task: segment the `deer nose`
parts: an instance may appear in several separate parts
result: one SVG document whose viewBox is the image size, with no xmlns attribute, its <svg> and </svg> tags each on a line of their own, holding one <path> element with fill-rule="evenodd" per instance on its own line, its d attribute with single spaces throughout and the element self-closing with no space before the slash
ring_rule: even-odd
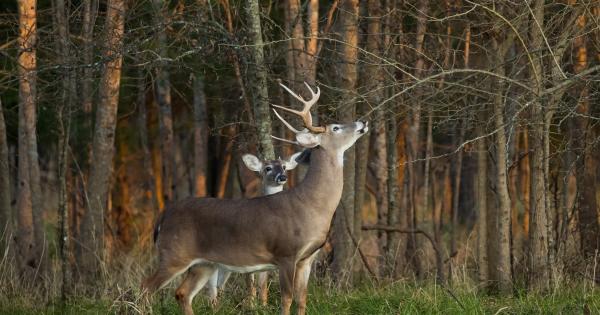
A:
<svg viewBox="0 0 600 315">
<path fill-rule="evenodd" d="M 285 183 L 287 180 L 287 176 L 285 175 L 279 175 L 276 180 L 277 180 L 278 183 Z"/>
<path fill-rule="evenodd" d="M 361 129 L 358 131 L 362 134 L 366 133 L 368 130 L 368 121 L 358 121 L 363 125 Z"/>
</svg>

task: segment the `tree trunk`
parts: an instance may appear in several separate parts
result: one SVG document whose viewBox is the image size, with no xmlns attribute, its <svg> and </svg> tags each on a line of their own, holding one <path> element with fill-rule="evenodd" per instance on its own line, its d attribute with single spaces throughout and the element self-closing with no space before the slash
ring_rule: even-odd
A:
<svg viewBox="0 0 600 315">
<path fill-rule="evenodd" d="M 65 6 L 64 0 L 55 0 L 56 27 L 58 31 L 60 59 L 60 63 L 64 65 L 64 69 L 61 74 L 62 88 L 61 102 L 57 107 L 58 131 L 58 182 L 59 186 L 58 199 L 58 227 L 57 242 L 59 245 L 59 254 L 62 274 L 61 293 L 61 301 L 65 302 L 70 290 L 71 273 L 70 258 L 70 250 L 71 234 L 69 228 L 69 216 L 67 184 L 68 152 L 70 133 L 70 124 L 72 107 L 76 97 L 75 72 L 68 67 L 72 62 L 69 34 L 69 20 L 70 12 L 69 8 Z"/>
<path fill-rule="evenodd" d="M 147 100 L 146 96 L 147 92 L 147 88 L 146 77 L 143 69 L 139 69 L 137 81 L 137 99 L 138 117 L 137 125 L 139 132 L 140 149 L 141 149 L 143 156 L 143 160 L 144 178 L 143 183 L 144 197 L 146 205 L 151 207 L 153 214 L 157 217 L 160 209 L 157 198 L 155 182 L 154 181 L 154 169 L 152 165 L 152 157 L 149 143 L 147 115 Z"/>
<path fill-rule="evenodd" d="M 372 137 L 362 137 L 355 145 L 356 158 L 355 199 L 355 203 L 354 232 L 356 239 L 361 239 L 362 228 L 362 211 L 366 190 L 366 180 L 368 167 L 370 139 Z M 364 72 L 364 81 L 367 86 L 367 90 L 371 91 L 368 99 L 368 103 L 361 104 L 358 115 L 361 116 L 367 114 L 371 108 L 382 102 L 384 98 L 383 79 L 383 69 L 374 59 L 372 65 L 367 66 Z M 378 56 L 382 55 L 381 48 L 382 44 L 381 25 L 382 10 L 380 1 L 369 0 L 367 5 L 368 15 L 372 17 L 368 20 L 367 31 L 366 47 L 369 52 Z"/>
<path fill-rule="evenodd" d="M 512 289 L 511 259 L 510 254 L 510 218 L 511 214 L 510 201 L 510 196 L 508 192 L 508 183 L 507 164 L 508 156 L 505 129 L 504 115 L 505 101 L 504 97 L 505 85 L 502 79 L 495 79 L 495 93 L 493 97 L 493 103 L 494 125 L 496 129 L 495 139 L 496 141 L 496 158 L 497 174 L 496 185 L 498 200 L 499 202 L 496 216 L 497 220 L 497 232 L 498 242 L 494 245 L 497 257 L 496 268 L 493 272 L 497 277 L 499 291 L 508 292 Z M 505 74 L 503 62 L 504 52 L 500 50 L 496 57 L 496 74 L 502 78 Z M 497 47 L 493 48 L 498 51 Z"/>
<path fill-rule="evenodd" d="M 531 183 L 530 158 L 530 153 L 529 138 L 527 130 L 521 132 L 521 143 L 519 147 L 521 148 L 520 152 L 524 155 L 520 162 L 519 171 L 520 199 L 521 198 L 524 209 L 523 226 L 523 232 L 528 238 L 529 232 L 530 210 L 530 197 Z"/>
<path fill-rule="evenodd" d="M 85 66 L 83 67 L 81 85 L 81 98 L 84 116 L 81 129 L 84 135 L 82 143 L 85 149 L 82 151 L 85 153 L 78 155 L 83 157 L 82 164 L 85 170 L 90 167 L 91 155 L 91 145 L 93 134 L 92 112 L 94 96 L 94 69 L 93 65 L 94 57 L 94 28 L 97 14 L 98 0 L 84 0 L 83 5 L 84 9 L 82 23 L 82 32 L 81 36 L 83 39 L 83 61 Z"/>
<path fill-rule="evenodd" d="M 99 88 L 100 97 L 97 108 L 95 128 L 92 147 L 93 162 L 91 169 L 88 186 L 90 205 L 82 223 L 82 241 L 86 249 L 82 256 L 82 267 L 86 272 L 89 281 L 95 280 L 100 274 L 100 265 L 104 250 L 104 218 L 108 203 L 109 189 L 114 155 L 115 133 L 122 62 L 122 51 L 124 31 L 125 9 L 125 0 L 112 0 L 108 2 L 106 24 L 107 38 L 103 56 L 108 61 L 105 65 Z"/>
<path fill-rule="evenodd" d="M 476 136 L 483 137 L 476 142 L 477 158 L 477 169 L 476 178 L 477 186 L 476 207 L 478 215 L 477 216 L 477 252 L 478 278 L 479 284 L 484 288 L 488 286 L 489 277 L 488 266 L 488 248 L 489 246 L 487 238 L 488 233 L 487 224 L 488 221 L 487 216 L 488 211 L 487 206 L 488 183 L 487 168 L 487 153 L 486 138 L 484 137 L 484 130 L 482 126 L 478 126 Z"/>
<path fill-rule="evenodd" d="M 18 59 L 19 69 L 19 172 L 19 195 L 18 200 L 19 222 L 19 233 L 18 238 L 21 255 L 20 266 L 23 272 L 30 268 L 30 272 L 40 267 L 43 261 L 45 242 L 42 219 L 40 178 L 36 134 L 37 65 L 36 56 L 37 29 L 36 22 L 36 0 L 24 0 L 19 2 L 19 55 Z"/>
<path fill-rule="evenodd" d="M 301 10 L 300 0 L 286 0 L 288 7 L 288 16 L 290 25 L 291 35 L 292 52 L 295 77 L 295 82 L 291 82 L 293 87 L 299 94 L 304 96 L 308 94 L 306 90 L 300 88 L 303 86 L 302 82 L 307 80 L 307 66 L 305 49 L 305 45 L 303 25 Z"/>
<path fill-rule="evenodd" d="M 236 80 L 240 89 L 241 94 L 241 98 L 243 101 L 244 106 L 244 110 L 248 116 L 248 120 L 253 123 L 254 119 L 253 114 L 251 107 L 250 100 L 244 84 L 240 67 L 239 57 L 236 49 L 236 52 L 232 53 L 231 58 L 233 65 Z M 227 30 L 231 36 L 235 36 L 234 32 L 233 23 L 233 18 L 230 7 L 229 0 L 221 0 L 220 2 L 223 8 L 225 16 Z"/>
<path fill-rule="evenodd" d="M 172 111 L 170 84 L 169 72 L 165 63 L 160 61 L 156 69 L 156 79 L 154 83 L 155 96 L 159 107 L 159 117 L 160 133 L 162 152 L 162 176 L 163 182 L 162 186 L 164 199 L 166 203 L 172 202 L 176 200 L 176 185 L 177 173 L 175 159 L 175 148 Z M 163 0 L 153 0 L 154 15 L 155 23 L 159 27 L 157 38 L 158 53 L 160 58 L 164 58 L 168 56 L 167 45 L 166 22 L 168 24 L 167 5 Z"/>
<path fill-rule="evenodd" d="M 456 154 L 455 166 L 453 174 L 454 180 L 452 184 L 453 188 L 452 191 L 452 222 L 450 252 L 450 256 L 454 255 L 458 252 L 457 243 L 457 236 L 459 228 L 458 216 L 459 214 L 459 203 L 463 157 L 463 148 L 459 146 L 463 145 L 466 129 L 466 118 L 460 121 L 460 128 L 458 137 L 456 143 L 456 145 L 459 151 Z M 449 268 L 449 277 L 451 281 L 453 273 L 452 269 L 453 261 L 450 261 Z"/>
<path fill-rule="evenodd" d="M 408 141 L 409 163 L 409 171 L 410 209 L 407 213 L 407 219 L 410 229 L 417 229 L 419 206 L 417 203 L 418 179 L 421 177 L 420 172 L 416 167 L 415 162 L 419 157 L 420 136 L 421 114 L 421 103 L 422 89 L 418 87 L 415 91 L 415 98 L 416 102 L 413 107 L 411 113 L 411 125 L 409 131 Z M 419 14 L 417 18 L 417 29 L 415 47 L 416 60 L 415 67 L 415 76 L 417 79 L 421 78 L 425 69 L 424 48 L 424 40 L 426 32 L 427 15 L 429 10 L 429 1 L 421 1 L 418 10 Z M 422 263 L 418 253 L 420 250 L 418 239 L 412 234 L 408 234 L 407 258 L 409 258 L 413 267 L 415 274 L 419 279 L 422 275 Z"/>
<path fill-rule="evenodd" d="M 8 239 L 12 230 L 12 216 L 11 201 L 10 170 L 9 154 L 8 147 L 6 127 L 4 118 L 2 101 L 0 99 L 0 235 L 3 240 Z M 3 241 L 0 241 L 0 250 L 3 254 L 7 242 Z"/>
<path fill-rule="evenodd" d="M 589 95 L 588 88 L 584 86 L 576 108 L 577 117 L 573 118 L 572 143 L 577 157 L 576 162 L 577 197 L 578 221 L 578 226 L 581 237 L 581 249 L 586 259 L 591 259 L 597 255 L 597 252 L 600 247 L 600 227 L 598 223 L 598 207 L 596 197 L 596 161 L 594 161 L 592 146 L 596 140 L 594 133 L 593 124 L 589 117 L 592 113 L 589 101 Z M 580 36 L 573 42 L 576 50 L 577 62 L 575 66 L 575 72 L 579 73 L 588 67 L 588 59 L 586 45 L 585 36 Z M 577 21 L 579 29 L 584 29 L 586 22 L 585 15 L 581 15 Z"/>
<path fill-rule="evenodd" d="M 206 97 L 205 98 L 203 78 L 200 74 L 196 74 L 194 80 L 194 87 L 193 85 L 194 97 L 193 101 L 194 109 L 194 195 L 198 197 L 203 197 L 207 196 L 207 189 L 206 185 L 207 181 L 208 145 L 208 136 L 209 130 L 208 123 Z"/>
<path fill-rule="evenodd" d="M 274 149 L 271 138 L 272 131 L 269 113 L 269 97 L 268 93 L 267 70 L 265 67 L 262 32 L 260 17 L 260 9 L 258 0 L 248 0 L 245 6 L 249 26 L 250 48 L 250 53 L 253 63 L 251 68 L 252 70 L 250 77 L 255 79 L 248 81 L 252 82 L 251 87 L 251 93 L 254 105 L 254 117 L 257 129 L 260 158 L 267 159 L 275 159 Z"/>
<path fill-rule="evenodd" d="M 533 290 L 542 291 L 549 289 L 550 283 L 550 275 L 548 233 L 547 185 L 546 180 L 548 175 L 545 169 L 545 160 L 549 158 L 545 153 L 545 133 L 550 131 L 545 130 L 545 109 L 540 99 L 534 99 L 531 104 L 531 119 L 534 124 L 530 128 L 530 137 L 532 141 L 531 176 L 531 191 L 532 195 L 530 208 L 531 214 L 531 226 L 529 238 L 530 248 L 530 271 L 529 288 Z M 535 83 L 534 88 L 538 94 L 542 92 L 543 88 L 540 81 L 535 79 L 541 75 L 542 69 L 542 56 L 543 46 L 544 0 L 536 0 L 534 3 L 532 20 L 530 22 L 530 34 L 531 50 L 538 52 L 534 55 L 531 81 Z"/>
<path fill-rule="evenodd" d="M 350 280 L 351 274 L 349 273 L 352 255 L 354 251 L 349 233 L 354 233 L 355 219 L 356 214 L 360 216 L 360 212 L 355 212 L 355 147 L 346 150 L 344 161 L 344 184 L 341 201 L 338 207 L 334 221 L 332 239 L 334 248 L 332 268 L 337 281 Z M 339 20 L 340 30 L 344 43 L 341 47 L 341 53 L 342 63 L 340 67 L 340 80 L 339 85 L 343 93 L 342 99 L 338 108 L 338 119 L 347 122 L 354 121 L 356 108 L 354 98 L 358 76 L 357 69 L 358 45 L 358 0 L 345 0 L 342 5 Z"/>
</svg>

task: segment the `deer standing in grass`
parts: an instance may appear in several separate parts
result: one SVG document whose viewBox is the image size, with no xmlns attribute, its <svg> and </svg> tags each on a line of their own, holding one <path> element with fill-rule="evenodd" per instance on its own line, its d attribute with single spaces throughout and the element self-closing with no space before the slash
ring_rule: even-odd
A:
<svg viewBox="0 0 600 315">
<path fill-rule="evenodd" d="M 261 178 L 262 191 L 263 195 L 269 195 L 277 193 L 283 190 L 283 186 L 287 183 L 287 171 L 293 170 L 298 164 L 297 159 L 303 152 L 299 152 L 294 154 L 287 160 L 278 159 L 274 160 L 261 160 L 253 154 L 243 154 L 242 160 L 247 168 L 259 174 Z M 231 272 L 226 269 L 218 269 L 218 272 L 214 272 L 207 284 L 208 294 L 213 305 L 217 303 L 218 289 L 222 288 L 230 276 Z M 258 272 L 258 285 L 260 296 L 261 304 L 266 306 L 268 295 L 268 278 L 269 276 L 267 271 Z M 254 284 L 254 274 L 249 274 L 247 280 L 248 287 L 250 291 L 249 295 L 252 300 L 256 295 Z"/>
<path fill-rule="evenodd" d="M 294 188 L 271 195 L 249 199 L 227 200 L 208 198 L 189 198 L 176 203 L 167 210 L 157 224 L 155 231 L 155 239 L 159 257 L 158 271 L 142 283 L 143 288 L 151 293 L 163 287 L 175 277 L 190 269 L 176 292 L 176 297 L 185 315 L 193 314 L 191 300 L 219 268 L 242 273 L 278 269 L 281 295 L 281 314 L 289 315 L 292 298 L 296 301 L 298 314 L 305 314 L 308 282 L 313 259 L 325 242 L 335 210 L 341 199 L 343 184 L 343 153 L 368 131 L 368 123 L 360 121 L 343 124 L 330 124 L 326 126 L 313 126 L 310 110 L 320 97 L 320 90 L 314 91 L 306 84 L 312 95 L 312 99 L 307 101 L 282 85 L 292 95 L 304 104 L 303 110 L 299 111 L 275 105 L 272 106 L 300 116 L 306 128 L 300 131 L 295 129 L 274 110 L 276 116 L 296 134 L 294 143 L 305 148 L 312 148 L 309 169 L 303 181 Z"/>
</svg>

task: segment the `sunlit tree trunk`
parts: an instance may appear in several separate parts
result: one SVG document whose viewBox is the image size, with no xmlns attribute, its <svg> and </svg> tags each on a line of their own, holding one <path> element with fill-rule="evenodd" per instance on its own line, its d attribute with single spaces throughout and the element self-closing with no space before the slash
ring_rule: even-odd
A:
<svg viewBox="0 0 600 315">
<path fill-rule="evenodd" d="M 104 217 L 108 204 L 109 190 L 114 154 L 115 134 L 121 72 L 125 13 L 125 0 L 112 0 L 108 2 L 106 25 L 107 34 L 103 55 L 106 60 L 99 89 L 99 99 L 96 114 L 96 121 L 92 149 L 93 159 L 88 186 L 90 203 L 89 208 L 84 217 L 81 230 L 82 240 L 88 251 L 84 252 L 82 256 L 82 266 L 91 282 L 100 274 L 100 261 L 103 257 L 104 247 Z"/>
<path fill-rule="evenodd" d="M 355 147 L 346 150 L 344 157 L 344 185 L 341 200 L 336 213 L 333 225 L 332 239 L 334 248 L 332 267 L 335 276 L 339 281 L 350 278 L 349 270 L 353 249 L 350 233 L 355 234 L 359 231 L 354 231 L 356 214 L 360 217 L 360 212 L 355 212 Z M 339 20 L 343 43 L 340 51 L 342 62 L 340 66 L 339 87 L 343 92 L 338 113 L 338 120 L 347 122 L 355 120 L 355 109 L 354 96 L 358 77 L 357 68 L 358 48 L 358 0 L 345 0 L 341 6 Z"/>
<path fill-rule="evenodd" d="M 208 136 L 209 130 L 208 123 L 206 97 L 205 98 L 203 78 L 200 74 L 195 74 L 194 83 L 193 87 L 194 95 L 193 103 L 194 107 L 194 195 L 198 197 L 203 197 L 207 195 L 207 178 L 208 148 Z"/>
<path fill-rule="evenodd" d="M 138 112 L 137 123 L 137 127 L 139 131 L 139 137 L 140 149 L 143 155 L 142 160 L 144 172 L 143 188 L 146 205 L 151 207 L 152 211 L 155 215 L 158 215 L 159 207 L 154 179 L 154 169 L 152 165 L 152 157 L 149 144 L 147 108 L 147 85 L 146 76 L 142 68 L 138 71 L 137 86 L 137 98 L 136 100 Z"/>
<path fill-rule="evenodd" d="M 269 114 L 269 97 L 268 93 L 267 70 L 265 67 L 262 32 L 260 16 L 260 8 L 258 0 L 250 0 L 245 3 L 245 7 L 248 21 L 248 29 L 251 47 L 249 48 L 251 57 L 253 63 L 251 67 L 251 76 L 252 80 L 248 80 L 251 84 L 251 94 L 254 105 L 254 118 L 258 136 L 259 153 L 263 159 L 274 159 L 275 157 L 271 136 L 272 132 L 270 115 Z"/>
<path fill-rule="evenodd" d="M 43 260 L 42 256 L 44 243 L 42 215 L 40 199 L 39 168 L 36 133 L 37 64 L 36 57 L 37 28 L 36 23 L 36 0 L 24 0 L 18 2 L 19 10 L 19 36 L 18 40 L 19 52 L 18 58 L 19 80 L 19 140 L 18 199 L 18 233 L 17 237 L 20 268 L 22 272 L 33 271 L 40 267 Z"/>
<path fill-rule="evenodd" d="M 235 136 L 236 130 L 235 125 L 231 125 L 223 128 L 223 135 L 225 143 L 223 149 L 220 160 L 220 166 L 219 173 L 217 181 L 216 198 L 224 198 L 225 196 L 228 180 L 230 177 L 231 164 L 233 156 L 233 137 Z"/>
<path fill-rule="evenodd" d="M 176 200 L 176 183 L 177 175 L 175 159 L 175 145 L 173 127 L 173 122 L 171 98 L 171 88 L 169 72 L 165 63 L 161 59 L 156 69 L 156 78 L 154 84 L 154 89 L 155 95 L 159 108 L 159 118 L 162 158 L 162 176 L 163 182 L 162 186 L 164 199 L 167 203 Z M 168 22 L 168 4 L 161 0 L 153 0 L 154 16 L 155 23 L 158 28 L 157 40 L 158 54 L 160 58 L 168 58 L 167 43 L 166 25 Z"/>
<path fill-rule="evenodd" d="M 592 107 L 589 101 L 590 97 L 588 87 L 583 87 L 575 110 L 577 115 L 573 120 L 573 130 L 571 131 L 573 139 L 572 143 L 577 157 L 576 164 L 578 226 L 581 237 L 581 248 L 585 258 L 588 259 L 595 257 L 600 246 L 600 228 L 598 222 L 598 206 L 596 198 L 596 168 L 597 161 L 594 160 L 592 146 L 596 138 L 594 134 L 593 123 L 590 118 L 592 111 Z M 574 42 L 576 59 L 575 72 L 579 73 L 588 67 L 588 60 L 585 36 L 579 36 Z M 577 25 L 580 29 L 584 29 L 586 24 L 586 15 L 581 15 L 577 21 Z"/>
</svg>

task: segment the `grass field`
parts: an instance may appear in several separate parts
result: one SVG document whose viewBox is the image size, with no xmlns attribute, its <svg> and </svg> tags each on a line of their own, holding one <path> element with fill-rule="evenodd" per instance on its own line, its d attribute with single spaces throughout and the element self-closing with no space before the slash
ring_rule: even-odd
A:
<svg viewBox="0 0 600 315">
<path fill-rule="evenodd" d="M 308 314 L 315 314 L 600 314 L 600 290 L 576 285 L 543 295 L 519 291 L 510 296 L 486 295 L 478 292 L 473 288 L 453 288 L 450 295 L 448 290 L 434 284 L 420 285 L 403 283 L 367 285 L 349 290 L 331 289 L 326 285 L 313 283 L 309 291 Z M 134 314 L 147 313 L 136 300 L 135 295 L 124 290 L 114 299 L 93 300 L 82 298 L 71 300 L 66 306 L 50 303 L 46 305 L 36 304 L 24 298 L 17 298 L 0 297 L 0 314 Z M 253 306 L 244 299 L 244 293 L 239 288 L 234 292 L 227 292 L 216 309 L 212 309 L 201 293 L 195 300 L 194 307 L 196 314 L 278 314 L 278 289 L 274 287 L 267 307 Z M 151 308 L 154 314 L 180 314 L 177 304 L 172 295 L 173 289 L 165 289 L 154 297 Z"/>
</svg>

